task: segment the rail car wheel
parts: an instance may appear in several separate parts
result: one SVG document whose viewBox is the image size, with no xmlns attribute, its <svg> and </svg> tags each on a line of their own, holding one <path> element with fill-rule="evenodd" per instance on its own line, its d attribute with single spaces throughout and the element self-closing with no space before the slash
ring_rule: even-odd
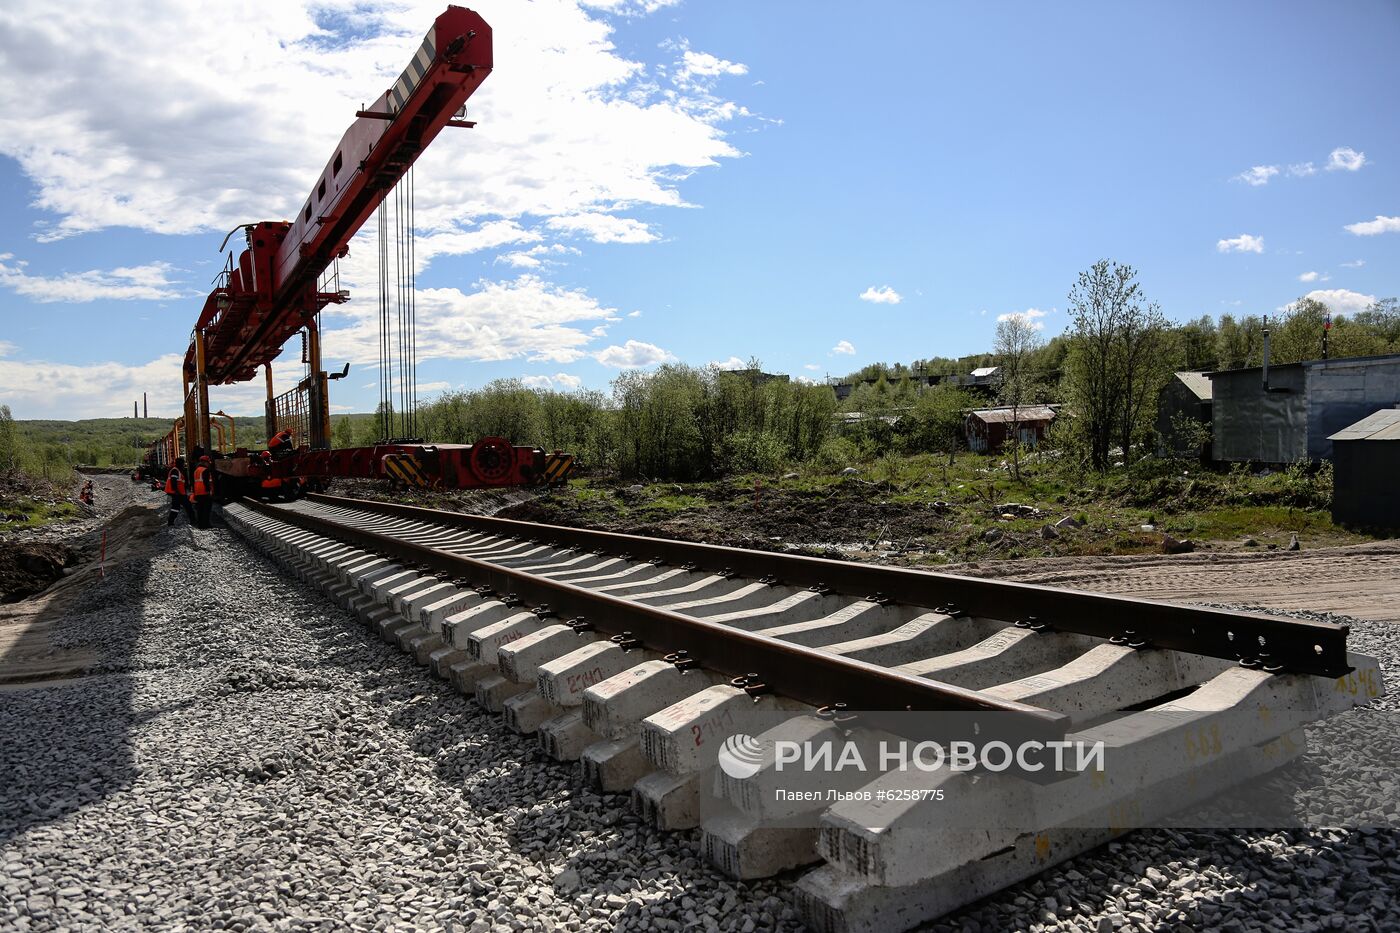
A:
<svg viewBox="0 0 1400 933">
<path fill-rule="evenodd" d="M 499 483 L 506 480 L 515 465 L 515 452 L 513 446 L 502 437 L 483 437 L 472 446 L 469 462 L 473 472 L 485 483 Z"/>
</svg>

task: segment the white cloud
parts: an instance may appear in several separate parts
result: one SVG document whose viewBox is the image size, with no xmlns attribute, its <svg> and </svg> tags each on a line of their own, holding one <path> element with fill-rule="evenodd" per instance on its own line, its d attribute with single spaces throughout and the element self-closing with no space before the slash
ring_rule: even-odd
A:
<svg viewBox="0 0 1400 933">
<path fill-rule="evenodd" d="M 149 16 L 98 0 L 73 0 L 59 19 L 43 0 L 12 0 L 0 7 L 0 154 L 14 158 L 36 189 L 35 206 L 55 217 L 39 234 L 49 239 L 120 226 L 171 234 L 218 233 L 247 221 L 295 214 L 356 110 L 396 78 L 442 7 L 385 0 L 331 6 L 316 0 L 252 0 L 245 4 L 168 4 Z M 660 89 L 643 62 L 625 57 L 613 42 L 613 25 L 597 10 L 632 15 L 659 9 L 667 0 L 542 0 L 533 4 L 482 0 L 474 5 L 493 26 L 498 70 L 470 100 L 470 115 L 482 127 L 474 133 L 448 129 L 419 159 L 416 175 L 416 222 L 437 255 L 539 238 L 550 228 L 525 236 L 526 218 L 577 217 L 638 207 L 685 205 L 677 185 L 696 170 L 739 155 L 723 126 L 748 112 L 707 89 Z M 72 70 L 72 39 L 65 18 L 103 36 L 103 54 Z M 643 242 L 654 237 L 636 220 L 615 216 L 599 229 L 605 242 Z M 513 221 L 518 227 L 489 227 L 491 221 Z"/>
<path fill-rule="evenodd" d="M 598 243 L 646 243 L 658 239 L 645 223 L 637 220 L 598 212 L 588 212 L 566 216 L 550 218 L 546 223 L 549 228 L 566 233 L 581 235 Z"/>
<path fill-rule="evenodd" d="M 808 364 L 803 364 L 805 369 L 812 371 L 821 371 L 823 367 L 818 364 L 812 363 L 806 363 Z"/>
<path fill-rule="evenodd" d="M 507 264 L 519 268 L 537 269 L 557 263 L 556 257 L 568 254 L 578 255 L 581 250 L 556 243 L 547 245 L 541 244 L 524 251 L 517 251 L 496 256 L 495 262 Z"/>
<path fill-rule="evenodd" d="M 841 355 L 853 355 L 856 351 L 853 344 L 846 340 L 841 340 L 832 348 L 831 353 Z"/>
<path fill-rule="evenodd" d="M 619 368 L 633 368 L 650 366 L 674 360 L 673 354 L 656 345 L 629 339 L 623 346 L 612 345 L 593 354 L 594 359 L 603 365 Z"/>
<path fill-rule="evenodd" d="M 527 230 L 511 220 L 495 220 L 471 227 L 421 235 L 414 237 L 414 255 L 417 270 L 421 272 L 432 259 L 440 255 L 462 255 L 495 248 L 505 245 L 524 242 L 536 242 L 543 238 L 538 232 Z"/>
<path fill-rule="evenodd" d="M 1355 260 L 1341 263 L 1340 266 L 1347 268 L 1361 268 L 1366 264 L 1364 259 L 1357 259 Z"/>
<path fill-rule="evenodd" d="M 1355 235 L 1368 236 L 1391 232 L 1400 232 L 1400 216 L 1393 216 L 1377 215 L 1374 220 L 1345 225 L 1345 229 Z"/>
<path fill-rule="evenodd" d="M 1309 271 L 1298 276 L 1298 281 L 1305 283 L 1309 283 L 1319 281 L 1329 281 L 1331 276 L 1324 273 L 1320 273 L 1316 271 Z"/>
<path fill-rule="evenodd" d="M 746 65 L 726 60 L 708 53 L 694 51 L 686 47 L 683 51 L 681 62 L 676 70 L 676 81 L 682 85 L 693 85 L 700 79 L 710 79 L 726 75 L 745 75 L 749 71 Z"/>
<path fill-rule="evenodd" d="M 553 389 L 557 387 L 567 390 L 577 389 L 583 382 L 580 378 L 571 374 L 560 372 L 552 376 L 544 375 L 529 375 L 522 377 L 522 383 L 529 387 L 539 389 Z"/>
<path fill-rule="evenodd" d="M 93 270 L 49 276 L 30 275 L 25 270 L 28 263 L 8 253 L 0 253 L 0 284 L 36 302 L 89 302 L 97 300 L 162 300 L 180 297 L 181 292 L 172 286 L 168 276 L 172 268 L 169 263 L 157 262 L 131 267 L 121 267 L 106 271 Z"/>
<path fill-rule="evenodd" d="M 1252 186 L 1265 186 L 1271 178 L 1279 173 L 1279 167 L 1271 165 L 1257 165 L 1235 176 L 1235 180 L 1241 181 Z"/>
<path fill-rule="evenodd" d="M 747 365 L 746 361 L 742 360 L 736 356 L 732 356 L 725 360 L 712 360 L 708 366 L 724 370 L 734 370 L 745 369 Z"/>
<path fill-rule="evenodd" d="M 644 313 L 640 310 L 634 310 L 626 314 L 627 318 L 640 318 Z"/>
<path fill-rule="evenodd" d="M 1035 330 L 1043 330 L 1044 326 L 1043 322 L 1037 319 L 1046 317 L 1049 312 L 1035 308 L 1030 308 L 1023 311 L 1011 312 L 998 315 L 996 319 L 999 323 L 1013 319 L 1022 319 L 1028 322 Z"/>
<path fill-rule="evenodd" d="M 1217 242 L 1217 248 L 1219 252 L 1247 252 L 1262 253 L 1264 249 L 1263 238 L 1245 234 L 1236 237 L 1227 239 L 1222 239 Z"/>
<path fill-rule="evenodd" d="M 3 357 L 11 355 L 17 350 L 17 346 L 9 341 L 0 340 L 0 357 Z"/>
<path fill-rule="evenodd" d="M 479 281 L 474 292 L 466 293 L 456 288 L 429 288 L 416 291 L 418 357 L 420 362 L 432 359 L 463 359 L 481 361 L 516 359 L 568 363 L 583 357 L 594 337 L 588 330 L 599 322 L 617 321 L 615 309 L 604 306 L 583 291 L 564 289 L 527 273 L 509 281 Z M 346 360 L 359 364 L 378 361 L 378 308 L 373 302 L 353 303 L 328 307 L 325 313 L 324 352 L 328 361 Z"/>
<path fill-rule="evenodd" d="M 1309 162 L 1290 164 L 1287 169 L 1288 174 L 1295 177 L 1307 177 L 1313 175 L 1317 172 L 1316 165 L 1310 161 Z"/>
<path fill-rule="evenodd" d="M 1330 154 L 1326 168 L 1330 171 L 1336 170 L 1357 171 L 1366 164 L 1366 158 L 1364 152 L 1359 152 L 1349 147 L 1340 147 L 1333 150 Z"/>
<path fill-rule="evenodd" d="M 899 304 L 902 300 L 902 295 L 887 285 L 877 287 L 871 286 L 859 295 L 860 300 L 880 304 Z"/>
<path fill-rule="evenodd" d="M 79 365 L 38 360 L 0 359 L 0 400 L 11 406 L 14 416 L 21 419 L 44 418 L 68 419 L 102 417 L 124 417 L 131 412 L 131 403 L 146 391 L 152 416 L 173 417 L 181 408 L 181 371 L 184 353 L 168 353 L 146 363 L 132 365 L 110 361 Z M 235 413 L 248 414 L 261 413 L 265 392 L 261 381 L 232 387 L 216 387 L 211 390 L 211 407 Z"/>
<path fill-rule="evenodd" d="M 681 0 L 581 0 L 584 6 L 626 16 L 640 15 L 654 12 L 665 7 L 676 5 Z"/>
<path fill-rule="evenodd" d="M 1328 306 L 1333 312 L 1342 313 L 1353 313 L 1364 310 L 1376 301 L 1375 295 L 1368 295 L 1345 289 L 1312 290 L 1305 297 L 1319 301 Z"/>
</svg>

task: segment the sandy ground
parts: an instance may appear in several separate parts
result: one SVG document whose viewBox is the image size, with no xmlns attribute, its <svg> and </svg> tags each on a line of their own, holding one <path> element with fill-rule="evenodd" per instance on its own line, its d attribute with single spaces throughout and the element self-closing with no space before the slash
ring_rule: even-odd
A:
<svg viewBox="0 0 1400 933">
<path fill-rule="evenodd" d="M 1268 551 L 1256 553 L 1200 554 L 1165 556 L 1071 557 L 950 565 L 941 570 L 1039 584 L 1183 602 L 1243 604 L 1282 611 L 1327 612 L 1384 622 L 1400 622 L 1400 540 L 1293 552 Z"/>
</svg>

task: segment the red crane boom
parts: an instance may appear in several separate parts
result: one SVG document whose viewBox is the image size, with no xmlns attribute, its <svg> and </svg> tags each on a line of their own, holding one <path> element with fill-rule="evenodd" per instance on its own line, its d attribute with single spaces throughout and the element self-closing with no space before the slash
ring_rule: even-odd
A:
<svg viewBox="0 0 1400 933">
<path fill-rule="evenodd" d="M 265 369 L 268 392 L 267 431 L 270 438 L 293 407 L 298 414 L 292 453 L 272 463 L 240 454 L 218 460 L 217 470 L 230 478 L 314 480 L 324 476 L 387 476 L 418 485 L 465 486 L 528 484 L 563 480 L 572 458 L 487 437 L 474 445 L 383 444 L 373 447 L 331 450 L 327 374 L 323 371 L 317 315 L 326 305 L 348 301 L 348 293 L 326 285 L 327 272 L 348 250 L 350 240 L 388 196 L 430 142 L 447 126 L 474 126 L 463 118 L 466 101 L 492 71 L 492 29 L 475 11 L 451 5 L 435 21 L 397 81 L 355 119 L 343 135 L 295 219 L 243 225 L 247 244 L 234 262 L 232 254 L 203 305 L 184 361 L 185 415 L 166 443 L 169 456 L 196 451 L 228 453 L 211 447 L 208 387 L 252 380 L 259 366 Z M 304 329 L 309 374 L 287 398 L 274 396 L 271 364 L 292 336 Z"/>
</svg>

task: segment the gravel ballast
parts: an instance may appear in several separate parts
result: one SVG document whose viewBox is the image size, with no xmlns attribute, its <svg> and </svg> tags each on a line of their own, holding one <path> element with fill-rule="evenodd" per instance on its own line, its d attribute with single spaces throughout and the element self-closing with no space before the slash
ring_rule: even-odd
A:
<svg viewBox="0 0 1400 933">
<path fill-rule="evenodd" d="M 55 623 L 55 641 L 96 646 L 101 660 L 84 677 L 0 694 L 0 929 L 144 928 L 574 930 L 800 930 L 788 893 L 792 876 L 753 884 L 726 879 L 698 860 L 698 833 L 657 834 L 633 817 L 627 797 L 587 791 L 572 766 L 558 763 L 361 628 L 351 617 L 283 573 L 225 529 L 193 530 L 158 531 L 149 559 L 129 559 L 86 588 Z M 1390 829 L 1247 832 L 1162 830 L 1139 832 L 951 916 L 930 929 L 1399 929 L 1400 835 Z M 1353 647 L 1377 655 L 1393 680 L 1399 653 L 1386 626 L 1354 621 Z M 1378 813 L 1396 796 L 1394 784 L 1378 789 Z"/>
</svg>

